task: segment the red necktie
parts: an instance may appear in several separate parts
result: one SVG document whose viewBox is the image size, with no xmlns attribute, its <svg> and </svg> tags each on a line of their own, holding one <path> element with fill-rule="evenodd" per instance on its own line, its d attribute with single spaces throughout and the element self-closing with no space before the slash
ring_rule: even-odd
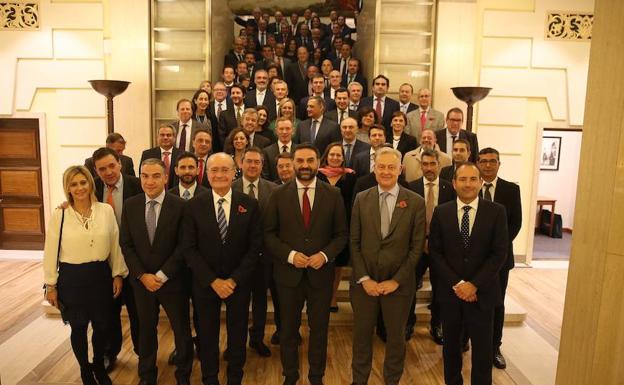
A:
<svg viewBox="0 0 624 385">
<path fill-rule="evenodd" d="M 421 114 L 420 118 L 421 124 L 421 130 L 423 130 L 425 129 L 426 121 L 426 111 L 422 111 Z"/>
<path fill-rule="evenodd" d="M 309 187 L 305 187 L 304 189 L 302 201 L 302 215 L 305 229 L 308 230 L 310 225 L 311 213 L 311 208 L 309 199 L 307 194 L 308 188 Z"/>
<path fill-rule="evenodd" d="M 382 113 L 381 98 L 377 98 L 376 101 L 375 111 L 377 115 L 379 120 L 383 119 L 382 118 Z"/>
<path fill-rule="evenodd" d="M 168 151 L 166 151 L 162 153 L 164 157 L 163 162 L 165 166 L 165 171 L 166 175 L 168 175 L 170 170 L 170 164 L 171 166 L 170 159 L 170 152 Z"/>
<path fill-rule="evenodd" d="M 113 193 L 116 189 L 116 187 L 115 185 L 111 186 L 107 185 L 107 188 L 108 192 L 106 202 L 107 203 L 114 208 L 115 208 L 115 206 L 113 198 Z"/>
<path fill-rule="evenodd" d="M 204 159 L 199 159 L 199 171 L 197 179 L 198 180 L 198 184 L 201 185 L 203 179 L 204 171 Z"/>
</svg>

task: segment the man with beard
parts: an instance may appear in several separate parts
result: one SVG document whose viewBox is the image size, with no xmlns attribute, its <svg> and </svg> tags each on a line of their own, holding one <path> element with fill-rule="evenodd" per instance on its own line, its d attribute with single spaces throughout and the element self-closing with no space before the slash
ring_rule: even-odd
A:
<svg viewBox="0 0 624 385">
<path fill-rule="evenodd" d="M 186 200 L 190 199 L 201 193 L 209 191 L 203 186 L 197 184 L 198 166 L 198 159 L 196 155 L 190 152 L 184 152 L 179 154 L 174 169 L 179 183 L 168 191 L 172 193 L 172 194 L 177 195 Z"/>
<path fill-rule="evenodd" d="M 296 179 L 276 188 L 271 196 L 265 213 L 264 226 L 265 248 L 274 256 L 274 273 L 281 309 L 280 351 L 285 385 L 295 385 L 299 378 L 298 345 L 298 332 L 301 325 L 301 311 L 306 303 L 310 332 L 310 338 L 308 354 L 309 370 L 308 377 L 312 385 L 321 385 L 326 366 L 327 350 L 327 338 L 335 258 L 344 248 L 347 242 L 348 234 L 345 209 L 340 190 L 318 180 L 316 176 L 319 165 L 319 151 L 311 144 L 302 144 L 295 149 L 293 155 Z"/>
<path fill-rule="evenodd" d="M 436 137 L 435 132 L 431 129 L 425 129 L 421 131 L 420 142 L 420 146 L 413 150 L 406 153 L 403 158 L 403 170 L 406 182 L 412 182 L 422 177 L 421 158 L 422 154 L 427 150 L 437 151 L 438 155 L 439 167 L 442 168 L 452 164 L 452 160 L 448 155 L 441 151 L 436 142 Z"/>
</svg>

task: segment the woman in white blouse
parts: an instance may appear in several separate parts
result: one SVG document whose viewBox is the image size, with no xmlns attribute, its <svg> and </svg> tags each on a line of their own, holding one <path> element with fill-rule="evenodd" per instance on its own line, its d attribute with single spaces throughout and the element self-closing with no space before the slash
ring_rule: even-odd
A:
<svg viewBox="0 0 624 385">
<path fill-rule="evenodd" d="M 107 332 L 113 298 L 120 294 L 124 278 L 129 273 L 119 246 L 119 232 L 113 209 L 110 205 L 97 202 L 93 178 L 88 170 L 82 166 L 71 166 L 64 172 L 63 179 L 64 190 L 69 206 L 65 209 L 56 209 L 52 215 L 47 232 L 43 263 L 47 302 L 61 309 L 64 322 L 69 323 L 71 327 L 71 346 L 80 365 L 82 382 L 86 385 L 107 385 L 112 383 L 104 369 L 103 360 L 104 349 L 107 343 Z M 92 326 L 93 364 L 89 364 L 87 330 L 90 322 Z"/>
</svg>

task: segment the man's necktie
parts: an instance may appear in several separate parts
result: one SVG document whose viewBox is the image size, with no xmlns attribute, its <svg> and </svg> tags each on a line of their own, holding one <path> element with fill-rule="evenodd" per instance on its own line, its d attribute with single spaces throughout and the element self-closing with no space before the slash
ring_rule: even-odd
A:
<svg viewBox="0 0 624 385">
<path fill-rule="evenodd" d="M 202 158 L 197 160 L 199 161 L 199 169 L 197 179 L 199 185 L 203 184 L 202 183 L 203 178 L 204 174 L 204 159 Z"/>
<path fill-rule="evenodd" d="M 227 229 L 228 225 L 226 220 L 225 213 L 223 207 L 223 203 L 225 202 L 225 198 L 220 198 L 217 203 L 218 203 L 218 208 L 217 219 L 220 235 L 223 243 L 225 240 L 227 233 Z"/>
<path fill-rule="evenodd" d="M 309 198 L 307 192 L 309 188 L 304 186 L 304 190 L 302 200 L 302 215 L 305 229 L 308 230 L 310 225 L 311 213 L 311 207 Z"/>
<path fill-rule="evenodd" d="M 266 43 L 265 37 L 265 33 L 263 31 L 261 34 L 261 42 L 260 42 L 263 47 Z"/>
<path fill-rule="evenodd" d="M 180 135 L 179 148 L 181 151 L 185 151 L 189 150 L 186 148 L 186 130 L 187 124 L 182 124 L 182 129 Z"/>
<path fill-rule="evenodd" d="M 425 129 L 426 121 L 426 111 L 422 111 L 420 117 L 421 127 L 421 131 Z"/>
<path fill-rule="evenodd" d="M 434 189 L 434 185 L 432 182 L 428 182 L 430 183 L 427 183 L 428 190 L 426 200 L 426 233 L 429 234 L 430 225 L 434 209 L 435 203 L 434 192 L 433 187 Z"/>
<path fill-rule="evenodd" d="M 352 144 L 350 143 L 346 143 L 345 146 L 346 147 L 345 154 L 345 165 L 348 167 L 352 166 L 351 165 L 351 150 Z"/>
<path fill-rule="evenodd" d="M 158 202 L 154 200 L 148 201 L 148 209 L 146 217 L 146 225 L 148 233 L 149 240 L 151 245 L 153 242 L 157 224 L 156 221 L 156 212 L 155 207 Z"/>
<path fill-rule="evenodd" d="M 354 81 L 354 75 L 350 75 L 349 78 L 347 85 L 348 85 Z"/>
<path fill-rule="evenodd" d="M 241 120 L 242 116 L 241 112 L 241 108 L 242 107 L 238 106 L 236 108 L 237 112 L 236 113 L 236 118 L 239 125 L 241 124 Z"/>
<path fill-rule="evenodd" d="M 287 153 L 288 151 L 288 146 L 286 145 L 282 145 L 282 153 Z"/>
<path fill-rule="evenodd" d="M 452 142 L 453 144 L 456 140 L 457 136 L 456 135 L 452 135 L 451 138 L 452 138 Z"/>
<path fill-rule="evenodd" d="M 376 102 L 375 111 L 377 115 L 379 120 L 381 120 L 382 116 L 382 109 L 381 102 L 381 98 L 376 98 Z"/>
<path fill-rule="evenodd" d="M 258 199 L 256 197 L 255 191 L 255 187 L 253 183 L 250 183 L 248 187 L 248 196 L 254 199 Z"/>
<path fill-rule="evenodd" d="M 311 140 L 309 141 L 314 142 L 316 135 L 317 130 L 318 120 L 313 120 L 311 126 L 310 136 Z"/>
<path fill-rule="evenodd" d="M 339 124 L 343 121 L 344 117 L 344 110 L 340 110 Z"/>
<path fill-rule="evenodd" d="M 168 151 L 166 151 L 162 153 L 164 157 L 163 162 L 165 166 L 165 176 L 168 181 L 168 174 L 169 176 L 171 162 L 170 157 L 170 152 Z"/>
<path fill-rule="evenodd" d="M 491 183 L 485 183 L 485 192 L 483 196 L 485 200 L 492 201 L 492 197 L 491 195 L 490 188 L 494 185 Z"/>
<path fill-rule="evenodd" d="M 381 195 L 380 209 L 381 223 L 381 232 L 382 238 L 386 237 L 389 231 L 390 223 L 390 215 L 387 203 L 387 199 L 390 194 L 389 192 L 382 192 Z"/>
<path fill-rule="evenodd" d="M 217 110 L 217 118 L 219 118 L 222 112 L 222 103 L 218 103 Z"/>
<path fill-rule="evenodd" d="M 463 207 L 464 213 L 462 217 L 460 233 L 462 238 L 463 243 L 465 248 L 468 248 L 470 244 L 470 237 L 469 224 L 470 226 L 469 217 L 469 212 L 471 208 L 471 206 L 465 206 Z"/>
<path fill-rule="evenodd" d="M 115 206 L 113 198 L 113 193 L 116 189 L 116 186 L 111 186 L 107 185 L 107 194 L 106 203 L 108 203 L 108 204 L 115 209 Z"/>
<path fill-rule="evenodd" d="M 191 197 L 189 190 L 185 190 L 182 196 L 183 199 L 185 200 L 189 200 Z"/>
</svg>

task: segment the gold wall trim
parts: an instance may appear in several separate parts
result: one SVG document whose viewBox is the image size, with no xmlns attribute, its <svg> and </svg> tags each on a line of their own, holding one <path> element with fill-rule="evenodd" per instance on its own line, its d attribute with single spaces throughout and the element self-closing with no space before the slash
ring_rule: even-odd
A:
<svg viewBox="0 0 624 385">
<path fill-rule="evenodd" d="M 594 18 L 594 14 L 590 12 L 551 11 L 548 11 L 545 29 L 545 39 L 550 40 L 581 41 L 591 41 Z"/>
<path fill-rule="evenodd" d="M 26 1 L 4 1 L 0 0 L 0 30 L 38 30 L 40 26 L 39 8 L 39 4 L 38 0 Z"/>
</svg>

